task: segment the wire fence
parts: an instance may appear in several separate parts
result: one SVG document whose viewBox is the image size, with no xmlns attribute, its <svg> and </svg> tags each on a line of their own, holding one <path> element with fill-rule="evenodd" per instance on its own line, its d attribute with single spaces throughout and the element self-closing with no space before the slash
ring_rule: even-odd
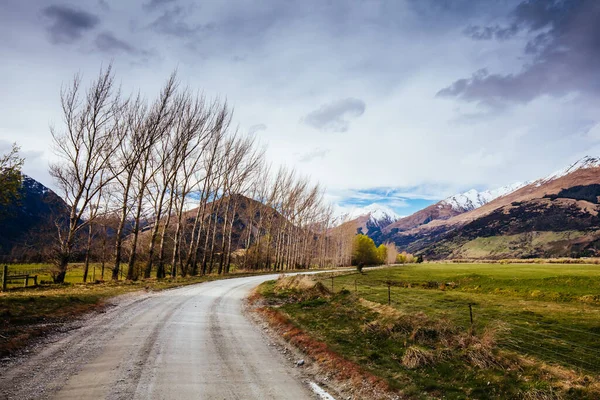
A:
<svg viewBox="0 0 600 400">
<path fill-rule="evenodd" d="M 333 274 L 320 280 L 334 293 L 344 290 L 353 291 L 359 296 L 368 300 L 389 305 L 407 314 L 423 313 L 432 318 L 445 318 L 458 328 L 471 332 L 483 332 L 487 327 L 500 326 L 504 328 L 498 331 L 497 343 L 500 348 L 535 358 L 541 361 L 561 365 L 587 374 L 600 375 L 600 305 L 570 304 L 568 312 L 563 309 L 556 315 L 551 309 L 545 313 L 533 313 L 527 309 L 528 304 L 540 306 L 540 302 L 535 300 L 525 301 L 517 308 L 506 307 L 501 303 L 491 305 L 486 303 L 469 299 L 467 293 L 460 297 L 450 296 L 452 285 L 433 281 L 420 283 L 392 280 L 379 280 L 364 279 L 360 273 L 340 275 Z"/>
</svg>

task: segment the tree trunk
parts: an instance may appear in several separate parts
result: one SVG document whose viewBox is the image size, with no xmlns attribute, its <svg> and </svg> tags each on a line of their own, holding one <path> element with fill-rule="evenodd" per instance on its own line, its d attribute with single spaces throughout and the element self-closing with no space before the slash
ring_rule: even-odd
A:
<svg viewBox="0 0 600 400">
<path fill-rule="evenodd" d="M 92 241 L 92 225 L 90 222 L 88 225 L 88 238 L 86 246 L 86 251 L 84 265 L 83 280 L 84 284 L 87 280 L 89 269 L 90 257 Z"/>
<path fill-rule="evenodd" d="M 121 218 L 117 229 L 115 241 L 115 258 L 114 265 L 112 273 L 112 280 L 117 281 L 119 278 L 119 273 L 121 260 L 122 246 L 124 227 L 126 222 L 127 214 L 127 203 L 129 199 L 129 192 L 131 184 L 132 175 L 129 174 L 123 193 L 124 197 L 121 212 Z"/>
<path fill-rule="evenodd" d="M 232 217 L 230 221 L 229 231 L 227 244 L 227 248 L 225 268 L 225 273 L 229 273 L 231 262 L 231 253 L 232 234 L 233 226 L 237 209 L 237 203 L 238 202 L 234 201 L 232 213 Z"/>
<path fill-rule="evenodd" d="M 157 279 L 165 278 L 166 274 L 164 263 L 166 239 L 167 232 L 171 217 L 173 200 L 174 199 L 170 198 L 166 218 L 165 224 L 163 226 L 161 234 L 161 240 L 159 250 L 158 263 L 156 275 Z"/>
<path fill-rule="evenodd" d="M 137 279 L 137 274 L 135 274 L 135 266 L 137 247 L 137 243 L 139 235 L 139 230 L 143 199 L 143 188 L 140 188 L 140 190 L 135 218 L 134 221 L 134 225 L 132 243 L 132 247 L 130 256 L 128 264 L 127 279 L 132 280 Z"/>
<path fill-rule="evenodd" d="M 231 196 L 228 196 L 225 206 L 225 210 L 224 212 L 225 216 L 222 228 L 221 251 L 219 262 L 218 273 L 220 276 L 223 272 L 224 261 L 225 252 L 226 232 L 228 221 L 230 204 Z"/>
</svg>

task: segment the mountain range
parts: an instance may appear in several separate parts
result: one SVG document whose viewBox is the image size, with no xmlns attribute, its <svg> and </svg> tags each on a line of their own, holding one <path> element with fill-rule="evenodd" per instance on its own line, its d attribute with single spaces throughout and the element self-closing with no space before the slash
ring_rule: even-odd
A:
<svg viewBox="0 0 600 400">
<path fill-rule="evenodd" d="M 400 218 L 377 231 L 367 232 L 377 243 L 394 243 L 399 249 L 423 255 L 431 259 L 454 258 L 487 259 L 512 258 L 596 256 L 600 254 L 600 166 L 600 158 L 586 156 L 572 165 L 532 182 L 518 183 L 486 192 L 470 191 L 450 197 L 406 217 Z"/>
</svg>

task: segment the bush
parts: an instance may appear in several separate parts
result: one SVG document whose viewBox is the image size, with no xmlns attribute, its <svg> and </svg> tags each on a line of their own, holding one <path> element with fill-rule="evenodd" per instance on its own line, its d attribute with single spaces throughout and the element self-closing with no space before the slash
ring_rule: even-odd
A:
<svg viewBox="0 0 600 400">
<path fill-rule="evenodd" d="M 352 263 L 356 265 L 361 270 L 363 266 L 368 265 L 375 265 L 380 264 L 379 259 L 380 261 L 378 250 L 373 240 L 365 235 L 360 234 L 355 236 L 353 242 L 352 259 Z"/>
</svg>

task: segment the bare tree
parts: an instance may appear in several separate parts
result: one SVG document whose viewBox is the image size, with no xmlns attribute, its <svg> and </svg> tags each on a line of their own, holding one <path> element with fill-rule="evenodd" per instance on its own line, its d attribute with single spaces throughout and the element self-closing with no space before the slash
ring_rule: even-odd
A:
<svg viewBox="0 0 600 400">
<path fill-rule="evenodd" d="M 176 223 L 173 251 L 171 261 L 171 276 L 176 277 L 178 260 L 181 266 L 183 262 L 181 255 L 181 242 L 183 235 L 183 215 L 187 197 L 196 187 L 200 186 L 203 180 L 207 178 L 206 173 L 202 179 L 195 179 L 201 168 L 201 163 L 204 152 L 211 143 L 211 135 L 221 131 L 224 127 L 229 125 L 229 118 L 230 114 L 226 103 L 221 106 L 216 102 L 210 105 L 206 104 L 204 97 L 192 96 L 187 92 L 184 105 L 177 129 L 182 138 L 181 142 L 183 158 L 175 180 L 175 191 L 178 197 L 178 201 L 175 205 Z"/>
<path fill-rule="evenodd" d="M 177 110 L 179 103 L 175 98 L 177 83 L 175 74 L 172 74 L 163 88 L 159 97 L 154 103 L 147 115 L 144 115 L 143 121 L 140 127 L 142 131 L 140 134 L 142 144 L 140 147 L 138 162 L 136 166 L 136 189 L 137 203 L 135 206 L 134 223 L 131 241 L 131 251 L 128 264 L 127 279 L 134 279 L 135 264 L 137 252 L 137 247 L 142 213 L 144 209 L 144 200 L 150 181 L 158 171 L 152 168 L 153 164 L 152 159 L 157 157 L 156 152 L 162 148 L 158 145 L 162 139 L 166 139 L 168 133 L 175 121 Z"/>
<path fill-rule="evenodd" d="M 119 189 L 115 194 L 119 202 L 118 210 L 120 218 L 115 237 L 114 262 L 112 272 L 112 280 L 118 280 L 122 258 L 123 242 L 125 235 L 125 230 L 127 221 L 133 206 L 131 199 L 135 197 L 133 191 L 135 187 L 134 182 L 138 164 L 143 154 L 145 147 L 145 139 L 141 127 L 143 123 L 143 118 L 146 112 L 146 107 L 139 94 L 135 100 L 129 103 L 127 108 L 123 111 L 124 118 L 117 128 L 122 139 L 115 155 L 115 159 L 112 164 L 112 171 L 115 176 Z"/>
<path fill-rule="evenodd" d="M 85 224 L 83 217 L 91 202 L 99 193 L 105 185 L 113 179 L 114 175 L 108 172 L 109 164 L 121 140 L 118 128 L 120 113 L 123 106 L 119 93 L 114 87 L 112 69 L 110 65 L 106 70 L 101 70 L 99 75 L 81 97 L 81 78 L 76 76 L 70 86 L 61 90 L 61 103 L 65 125 L 63 130 L 51 129 L 55 152 L 61 160 L 51 165 L 50 172 L 62 193 L 64 199 L 71 209 L 67 224 L 57 221 L 58 240 L 59 244 L 54 277 L 55 282 L 63 282 L 76 240 L 76 235 Z"/>
</svg>

